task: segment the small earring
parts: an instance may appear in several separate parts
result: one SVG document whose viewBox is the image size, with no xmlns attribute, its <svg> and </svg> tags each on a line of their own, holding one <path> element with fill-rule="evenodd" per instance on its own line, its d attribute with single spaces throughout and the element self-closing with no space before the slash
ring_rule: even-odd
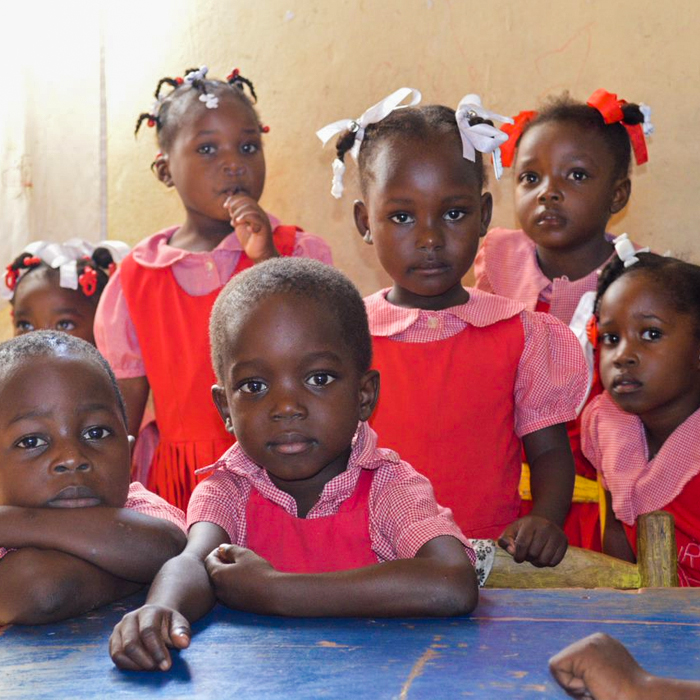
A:
<svg viewBox="0 0 700 700">
<path fill-rule="evenodd" d="M 373 242 L 371 233 L 369 229 L 367 229 L 363 237 L 363 239 L 366 243 L 371 245 Z"/>
</svg>

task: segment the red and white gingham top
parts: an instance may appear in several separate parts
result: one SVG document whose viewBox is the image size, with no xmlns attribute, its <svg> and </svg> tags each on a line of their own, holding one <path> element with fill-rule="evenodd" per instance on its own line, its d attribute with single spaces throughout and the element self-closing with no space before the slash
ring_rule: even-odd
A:
<svg viewBox="0 0 700 700">
<path fill-rule="evenodd" d="M 170 246 L 168 242 L 180 226 L 175 226 L 156 233 L 137 244 L 133 250 L 133 256 L 140 265 L 149 268 L 162 268 L 171 267 L 178 285 L 190 296 L 204 296 L 223 286 L 231 277 L 238 264 L 243 249 L 235 233 L 226 236 L 214 250 L 192 252 Z M 123 292 L 118 268 L 101 296 L 95 318 L 94 331 L 98 348 L 108 361 L 118 379 L 124 379 L 145 376 L 146 372 L 136 331 Z M 293 256 L 313 258 L 332 265 L 331 249 L 319 236 L 303 231 L 298 231 Z M 279 220 L 268 214 L 273 230 L 280 224 Z"/>
<path fill-rule="evenodd" d="M 468 325 L 486 327 L 499 321 L 519 315 L 523 326 L 524 336 L 524 349 L 518 365 L 514 387 L 515 401 L 515 432 L 519 437 L 556 424 L 566 422 L 576 417 L 576 409 L 583 399 L 587 387 L 588 371 L 580 345 L 570 329 L 552 315 L 526 311 L 522 303 L 475 289 L 468 289 L 470 300 L 465 304 L 438 311 L 431 311 L 395 306 L 386 300 L 388 288 L 365 298 L 371 334 L 407 343 L 423 343 L 444 340 L 460 332 Z"/>
<path fill-rule="evenodd" d="M 127 498 L 124 508 L 128 508 L 149 516 L 166 520 L 176 525 L 186 532 L 186 526 L 185 515 L 181 510 L 170 504 L 157 495 L 149 491 L 141 484 L 137 482 L 131 482 Z M 0 547 L 0 560 L 4 557 L 10 550 Z"/>
<path fill-rule="evenodd" d="M 594 399 L 584 411 L 582 425 L 582 449 L 585 455 L 602 475 L 603 485 L 611 493 L 613 509 L 617 518 L 628 525 L 633 525 L 638 515 L 661 509 L 674 500 L 693 477 L 700 473 L 700 409 L 694 413 L 672 433 L 655 456 L 649 461 L 644 425 L 638 416 L 622 411 L 606 391 Z"/>
<path fill-rule="evenodd" d="M 485 237 L 475 259 L 474 268 L 476 279 L 475 286 L 479 289 L 522 302 L 528 310 L 533 311 L 539 300 L 550 304 L 550 313 L 568 325 L 584 293 L 596 290 L 599 273 L 598 269 L 575 281 L 570 281 L 566 276 L 551 280 L 545 276 L 538 264 L 535 243 L 521 230 L 494 228 Z M 606 232 L 606 239 L 611 243 L 615 236 Z"/>
<path fill-rule="evenodd" d="M 463 544 L 473 565 L 476 559 L 473 548 L 454 521 L 450 510 L 437 504 L 429 481 L 401 459 L 394 451 L 377 447 L 377 434 L 365 423 L 361 423 L 354 437 L 347 469 L 326 484 L 317 502 L 305 517 L 312 519 L 334 515 L 354 491 L 362 469 L 375 470 L 369 497 L 370 541 L 379 561 L 412 558 L 423 545 L 438 536 L 447 535 L 455 537 Z M 246 456 L 237 442 L 212 466 L 200 471 L 215 470 L 209 477 L 197 485 L 189 503 L 187 517 L 188 528 L 200 521 L 212 522 L 226 531 L 232 544 L 247 547 L 246 507 L 252 488 L 262 495 L 296 517 L 297 510 L 294 498 L 276 487 L 265 470 Z"/>
</svg>

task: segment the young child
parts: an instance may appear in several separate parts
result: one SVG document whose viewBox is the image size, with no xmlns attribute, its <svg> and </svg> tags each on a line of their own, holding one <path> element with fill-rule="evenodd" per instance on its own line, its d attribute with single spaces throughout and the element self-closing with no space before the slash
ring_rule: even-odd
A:
<svg viewBox="0 0 700 700">
<path fill-rule="evenodd" d="M 620 642 L 606 634 L 595 633 L 570 645 L 549 659 L 550 671 L 557 682 L 571 697 L 595 700 L 700 700 L 700 682 L 673 679 L 655 676 L 644 670 Z"/>
<path fill-rule="evenodd" d="M 129 485 L 129 444 L 123 403 L 110 368 L 92 345 L 64 333 L 40 331 L 9 340 L 0 346 L 0 623 L 46 623 L 75 616 L 129 594 L 149 583 L 164 562 L 181 551 L 186 541 L 184 514 L 136 483 Z"/>
<path fill-rule="evenodd" d="M 355 223 L 364 240 L 375 245 L 380 262 L 395 284 L 366 299 L 376 367 L 382 375 L 382 395 L 371 423 L 384 442 L 431 479 L 438 500 L 453 509 L 456 521 L 469 537 L 498 538 L 518 562 L 525 560 L 541 565 L 556 565 L 564 555 L 568 543 L 560 527 L 568 510 L 575 473 L 563 422 L 572 419 L 585 391 L 586 371 L 580 348 L 568 329 L 554 317 L 524 311 L 524 304 L 463 287 L 461 281 L 472 263 L 491 216 L 492 198 L 483 189 L 485 176 L 479 150 L 494 150 L 502 133 L 484 120 L 478 96 L 467 96 L 457 111 L 441 106 L 401 108 L 360 130 L 349 130 L 339 138 L 337 149 L 340 161 L 361 135 L 358 159 L 363 201 L 355 203 Z M 532 514 L 518 521 L 521 438 L 535 473 L 535 507 Z"/>
<path fill-rule="evenodd" d="M 540 113 L 522 111 L 513 127 L 504 126 L 511 136 L 503 148 L 503 165 L 513 165 L 515 184 L 515 211 L 522 230 L 491 229 L 486 236 L 475 261 L 476 288 L 523 302 L 528 310 L 548 312 L 571 327 L 584 348 L 589 364 L 589 376 L 593 377 L 593 352 L 586 340 L 585 323 L 590 319 L 599 270 L 612 255 L 612 236 L 605 231 L 610 217 L 624 209 L 630 195 L 629 169 L 632 143 L 639 163 L 645 161 L 644 131 L 650 132 L 651 124 L 644 124 L 646 108 L 628 104 L 603 90 L 597 90 L 586 104 L 575 102 L 566 95 L 549 103 Z M 577 471 L 574 501 L 564 526 L 570 544 L 600 551 L 598 496 L 595 471 L 580 451 L 580 422 L 574 419 L 567 426 Z M 591 387 L 590 397 L 601 392 L 598 380 Z M 524 500 L 521 515 L 530 511 L 532 502 Z"/>
<path fill-rule="evenodd" d="M 262 126 L 253 105 L 242 89 L 247 85 L 255 98 L 251 83 L 234 70 L 225 81 L 206 79 L 206 67 L 176 79 L 162 78 L 156 90 L 156 103 L 150 113 L 142 114 L 136 128 L 145 120 L 156 127 L 159 149 L 153 167 L 159 180 L 167 187 L 175 187 L 186 212 L 185 223 L 154 234 L 136 246 L 105 291 L 96 319 L 96 343 L 114 369 L 125 398 L 131 434 L 138 428 L 149 391 L 153 393 L 160 440 L 148 478 L 149 488 L 184 510 L 197 480 L 194 471 L 215 461 L 232 444 L 233 437 L 225 431 L 210 399 L 209 388 L 215 381 L 210 359 L 207 323 L 214 300 L 230 277 L 248 266 L 277 255 L 310 256 L 331 263 L 330 249 L 322 240 L 268 216 L 258 204 L 266 177 L 261 135 L 269 129 Z M 174 89 L 164 98 L 160 92 L 164 84 Z"/>
<path fill-rule="evenodd" d="M 155 581 L 144 607 L 125 616 L 110 638 L 110 655 L 121 669 L 168 669 L 171 662 L 167 647 L 183 648 L 189 645 L 191 622 L 206 613 L 217 599 L 230 607 L 259 613 L 298 616 L 438 616 L 466 614 L 476 606 L 478 594 L 472 547 L 453 521 L 450 511 L 437 505 L 429 482 L 390 450 L 377 448 L 377 436 L 366 423 L 377 401 L 379 374 L 371 368 L 371 342 L 363 301 L 351 282 L 336 270 L 314 261 L 285 259 L 266 262 L 233 279 L 219 297 L 211 316 L 212 355 L 218 383 L 211 391 L 226 428 L 239 440 L 212 468 L 214 473 L 196 487 L 188 509 L 189 536 L 186 551 L 166 565 Z"/>
<path fill-rule="evenodd" d="M 15 336 L 38 330 L 61 330 L 95 345 L 93 326 L 98 302 L 110 276 L 130 249 L 125 243 L 118 241 L 106 241 L 98 245 L 79 239 L 71 239 L 63 243 L 44 241 L 33 242 L 11 263 L 6 267 L 5 286 L 1 296 L 10 300 Z"/>
<path fill-rule="evenodd" d="M 684 586 L 700 586 L 700 454 L 697 440 L 700 429 L 700 267 L 682 261 L 634 251 L 627 240 L 615 245 L 621 257 L 613 260 L 601 275 L 596 303 L 601 380 L 606 391 L 594 399 L 584 411 L 582 426 L 582 450 L 601 475 L 608 502 L 603 545 L 605 552 L 634 562 L 636 540 L 635 523 L 638 515 L 662 508 L 674 515 L 680 584 Z"/>
</svg>

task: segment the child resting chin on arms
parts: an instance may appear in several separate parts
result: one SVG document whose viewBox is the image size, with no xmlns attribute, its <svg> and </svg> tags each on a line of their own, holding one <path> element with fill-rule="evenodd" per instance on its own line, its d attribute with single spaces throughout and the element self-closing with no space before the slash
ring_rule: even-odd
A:
<svg viewBox="0 0 700 700">
<path fill-rule="evenodd" d="M 0 574 L 0 624 L 17 623 L 34 624 L 51 622 L 75 616 L 135 592 L 150 581 L 166 560 L 180 552 L 185 544 L 184 514 L 136 483 L 129 485 L 130 446 L 123 403 L 111 370 L 97 350 L 87 342 L 57 331 L 37 331 L 0 344 Z"/>
<path fill-rule="evenodd" d="M 126 615 L 113 631 L 109 650 L 115 663 L 123 669 L 168 669 L 172 663 L 167 647 L 185 648 L 190 644 L 190 623 L 210 611 L 217 599 L 230 607 L 258 613 L 298 616 L 441 616 L 466 614 L 475 608 L 478 596 L 474 551 L 453 520 L 450 511 L 436 504 L 430 483 L 390 450 L 377 448 L 377 436 L 366 423 L 378 399 L 379 374 L 371 369 L 371 341 L 363 301 L 354 286 L 334 268 L 311 260 L 283 258 L 264 262 L 235 277 L 216 300 L 210 323 L 213 363 L 218 380 L 212 394 L 226 427 L 239 441 L 211 468 L 214 472 L 195 488 L 188 510 L 189 539 L 185 551 L 166 565 L 156 579 L 144 607 Z"/>
</svg>

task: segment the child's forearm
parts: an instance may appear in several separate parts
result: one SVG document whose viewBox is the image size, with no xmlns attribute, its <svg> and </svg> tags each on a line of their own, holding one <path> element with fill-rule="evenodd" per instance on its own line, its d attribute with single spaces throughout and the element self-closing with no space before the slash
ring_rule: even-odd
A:
<svg viewBox="0 0 700 700">
<path fill-rule="evenodd" d="M 249 550 L 231 547 L 213 554 L 206 561 L 218 598 L 229 607 L 265 614 L 297 616 L 449 616 L 465 614 L 474 609 L 478 599 L 478 589 L 475 572 L 462 545 L 455 537 L 443 536 L 427 542 L 412 559 L 402 559 L 352 570 L 317 574 L 298 574 L 278 572 L 266 561 Z"/>
<path fill-rule="evenodd" d="M 142 584 L 118 578 L 83 560 L 61 552 L 26 548 L 6 555 L 0 563 L 0 624 L 41 624 L 53 622 L 76 616 L 134 593 L 141 588 Z"/>
<path fill-rule="evenodd" d="M 696 681 L 687 681 L 650 676 L 646 682 L 635 689 L 634 693 L 629 700 L 700 700 L 700 682 Z"/>
<path fill-rule="evenodd" d="M 57 550 L 83 559 L 117 577 L 141 583 L 150 582 L 165 561 L 181 552 L 186 542 L 185 534 L 173 523 L 124 508 L 95 507 L 70 509 L 46 508 L 21 508 L 10 506 L 0 506 L 0 538 L 2 546 L 15 548 L 32 547 L 49 550 Z"/>
<path fill-rule="evenodd" d="M 565 424 L 559 424 L 523 436 L 523 443 L 530 470 L 533 507 L 532 514 L 543 517 L 561 526 L 563 524 L 570 507 L 575 477 L 575 468 Z"/>
<path fill-rule="evenodd" d="M 603 535 L 603 552 L 611 556 L 634 563 L 636 561 L 632 547 L 628 539 L 622 523 L 616 518 L 612 506 L 612 501 L 610 493 L 606 490 L 605 494 L 606 500 L 606 507 L 605 529 Z"/>
</svg>

